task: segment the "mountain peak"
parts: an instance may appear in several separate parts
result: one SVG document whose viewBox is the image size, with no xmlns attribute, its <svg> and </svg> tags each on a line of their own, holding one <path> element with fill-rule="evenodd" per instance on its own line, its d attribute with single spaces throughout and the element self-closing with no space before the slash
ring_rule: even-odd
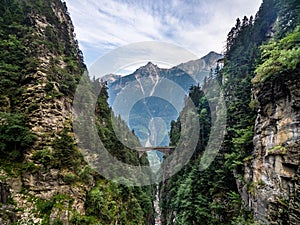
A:
<svg viewBox="0 0 300 225">
<path fill-rule="evenodd" d="M 155 65 L 150 61 L 145 65 L 148 66 L 157 66 Z"/>
<path fill-rule="evenodd" d="M 158 66 L 149 61 L 146 65 L 141 67 L 138 69 L 137 69 L 135 73 L 141 74 L 145 74 L 143 75 L 147 74 L 150 75 L 154 73 L 157 74 L 160 69 Z"/>
<path fill-rule="evenodd" d="M 210 62 L 220 60 L 218 59 L 223 58 L 223 55 L 220 54 L 213 51 L 210 52 L 205 56 L 201 58 L 203 59 Z"/>
<path fill-rule="evenodd" d="M 154 64 L 150 61 L 144 66 L 142 67 L 147 68 L 160 68 L 158 66 Z"/>
<path fill-rule="evenodd" d="M 211 51 L 205 56 L 219 56 L 222 55 L 218 53 L 213 51 Z"/>
</svg>

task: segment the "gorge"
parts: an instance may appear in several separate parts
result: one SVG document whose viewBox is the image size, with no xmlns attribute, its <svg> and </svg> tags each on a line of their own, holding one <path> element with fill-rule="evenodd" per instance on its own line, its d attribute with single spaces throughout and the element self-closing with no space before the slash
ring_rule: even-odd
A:
<svg viewBox="0 0 300 225">
<path fill-rule="evenodd" d="M 300 223 L 299 179 L 300 145 L 300 4 L 298 0 L 264 0 L 256 16 L 239 19 L 228 34 L 223 55 L 212 52 L 201 59 L 181 64 L 169 69 L 161 69 L 150 62 L 124 78 L 112 74 L 101 81 L 89 78 L 82 53 L 75 38 L 74 28 L 65 2 L 58 0 L 0 0 L 0 208 L 0 224 L 93 224 L 114 225 L 119 224 L 144 225 L 247 224 L 296 225 Z M 91 162 L 96 163 L 106 157 L 100 154 L 89 154 L 94 147 L 95 136 L 85 128 L 86 136 L 80 140 L 75 131 L 76 119 L 84 115 L 84 111 L 74 110 L 75 92 L 81 82 L 86 82 L 85 96 L 80 101 L 93 98 L 97 99 L 92 118 L 97 134 L 113 159 L 142 170 L 151 163 L 145 154 L 141 155 L 131 146 L 184 146 L 182 136 L 189 137 L 197 127 L 195 150 L 183 168 L 158 184 L 135 186 L 125 176 L 121 183 L 110 180 L 99 174 Z M 122 118 L 122 107 L 115 110 L 112 106 L 116 97 L 128 83 L 137 82 L 140 77 L 150 77 L 150 93 L 155 93 L 160 78 L 171 80 L 185 90 L 181 100 L 182 110 L 178 111 L 163 99 L 155 98 L 154 94 L 134 106 L 128 121 Z M 224 134 L 224 140 L 213 161 L 208 165 L 202 162 L 208 161 L 205 152 L 211 135 L 216 132 L 212 121 L 223 113 L 220 103 L 222 97 L 226 106 L 226 119 L 215 123 L 227 122 Z M 188 109 L 187 98 L 193 102 L 194 110 Z M 215 88 L 216 82 L 221 88 L 222 92 L 218 94 Z M 199 82 L 194 82 L 191 77 L 200 75 Z M 82 142 L 87 143 L 85 150 L 80 148 Z M 178 156 L 185 157 L 184 147 Z M 162 162 L 169 157 L 160 155 Z M 173 171 L 163 170 L 165 176 Z M 123 131 L 117 134 L 114 126 Z M 120 171 L 106 171 L 117 175 Z M 155 214 L 159 206 L 160 218 Z M 98 165 L 105 169 L 107 165 Z M 206 67 L 202 67 L 204 59 Z M 199 127 L 193 126 L 197 122 Z"/>
</svg>

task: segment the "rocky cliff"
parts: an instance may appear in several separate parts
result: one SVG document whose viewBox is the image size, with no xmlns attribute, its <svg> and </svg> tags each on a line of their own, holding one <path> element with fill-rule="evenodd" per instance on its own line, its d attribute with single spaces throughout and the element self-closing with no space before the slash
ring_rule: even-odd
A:
<svg viewBox="0 0 300 225">
<path fill-rule="evenodd" d="M 299 1 L 264 0 L 255 17 L 237 19 L 236 24 L 228 34 L 224 59 L 224 65 L 220 72 L 216 74 L 216 79 L 221 83 L 227 107 L 227 128 L 222 148 L 212 164 L 207 170 L 199 173 L 199 165 L 195 162 L 166 182 L 162 187 L 162 212 L 163 224 L 269 224 L 277 225 L 290 224 L 299 224 L 300 220 L 299 199 L 299 137 L 300 118 L 299 102 L 300 34 Z M 179 128 L 174 126 L 170 133 L 178 133 Z"/>
<path fill-rule="evenodd" d="M 247 169 L 247 178 L 252 181 L 249 186 L 249 205 L 254 211 L 254 217 L 260 221 L 269 224 L 298 224 L 300 220 L 299 190 L 300 140 L 300 86 L 299 73 L 295 73 L 267 80 L 254 88 L 254 101 L 257 103 L 258 113 L 255 124 L 254 147 L 253 161 Z"/>
<path fill-rule="evenodd" d="M 77 85 L 85 70 L 82 54 L 75 39 L 74 29 L 65 3 L 59 0 L 43 1 L 27 0 L 29 1 L 14 0 L 0 2 L 0 115 L 0 224 L 125 224 L 132 224 L 132 220 L 139 224 L 154 224 L 153 207 L 151 199 L 152 191 L 151 187 L 138 187 L 131 189 L 106 180 L 96 173 L 86 162 L 77 146 L 77 142 L 72 125 L 72 103 Z M 145 157 L 138 158 L 138 153 L 125 148 L 117 139 L 112 131 L 111 112 L 107 103 L 107 93 L 104 86 L 97 100 L 95 120 L 97 124 L 97 128 L 105 145 L 115 157 L 122 159 L 126 163 L 147 164 Z M 95 81 L 92 85 L 100 89 L 99 81 Z"/>
<path fill-rule="evenodd" d="M 72 97 L 76 83 L 81 76 L 85 67 L 83 63 L 81 54 L 74 38 L 74 29 L 65 5 L 60 1 L 36 1 L 12 1 L 1 7 L 8 15 L 4 14 L 4 20 L 12 19 L 11 23 L 4 24 L 2 32 L 8 26 L 13 27 L 16 23 L 20 27 L 8 30 L 7 37 L 15 36 L 21 44 L 26 58 L 30 59 L 26 66 L 17 71 L 20 75 L 18 95 L 7 97 L 10 107 L 5 110 L 10 113 L 18 113 L 26 116 L 26 123 L 35 137 L 34 143 L 27 150 L 23 149 L 22 154 L 17 163 L 6 161 L 0 168 L 1 201 L 2 205 L 0 224 L 9 224 L 17 221 L 21 224 L 40 224 L 45 218 L 45 214 L 50 215 L 46 221 L 50 222 L 61 221 L 66 225 L 74 212 L 85 214 L 84 205 L 86 193 L 92 186 L 92 179 L 86 183 L 80 182 L 76 185 L 72 185 L 66 180 L 66 176 L 74 175 L 74 169 L 56 165 L 59 151 L 57 142 L 63 138 L 62 132 L 66 129 L 65 136 L 75 143 L 70 129 L 72 113 L 71 109 Z M 11 104 L 13 96 L 17 103 L 15 106 Z M 78 165 L 79 170 L 84 169 L 84 163 Z M 10 62 L 11 66 L 19 62 Z M 9 6 L 14 6 L 13 11 Z M 15 54 L 13 49 L 10 54 Z M 18 10 L 24 14 L 18 14 Z M 19 17 L 14 18 L 14 14 Z"/>
</svg>

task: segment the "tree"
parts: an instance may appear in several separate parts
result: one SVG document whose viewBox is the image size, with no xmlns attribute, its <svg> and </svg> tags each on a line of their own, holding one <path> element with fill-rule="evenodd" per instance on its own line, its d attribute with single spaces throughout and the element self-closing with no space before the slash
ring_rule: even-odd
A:
<svg viewBox="0 0 300 225">
<path fill-rule="evenodd" d="M 0 151 L 4 156 L 9 157 L 13 160 L 16 159 L 21 159 L 25 150 L 34 142 L 35 136 L 31 133 L 30 129 L 26 126 L 24 118 L 21 114 L 16 114 L 10 113 L 0 112 Z"/>
<path fill-rule="evenodd" d="M 261 46 L 262 54 L 262 63 L 255 69 L 256 77 L 252 80 L 254 84 L 255 83 L 261 82 L 265 80 L 271 76 L 278 76 L 278 75 L 291 73 L 296 70 L 300 68 L 300 26 L 298 26 L 293 32 L 289 33 L 283 38 L 277 41 L 275 40 L 270 41 L 268 44 Z"/>
</svg>

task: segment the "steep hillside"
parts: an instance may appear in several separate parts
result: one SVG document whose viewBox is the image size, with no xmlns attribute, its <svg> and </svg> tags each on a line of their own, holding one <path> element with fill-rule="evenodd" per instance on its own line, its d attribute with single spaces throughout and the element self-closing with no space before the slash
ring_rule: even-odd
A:
<svg viewBox="0 0 300 225">
<path fill-rule="evenodd" d="M 152 196 L 153 192 L 152 187 L 134 188 L 128 188 L 106 180 L 96 173 L 86 162 L 77 146 L 77 141 L 72 129 L 72 103 L 77 85 L 85 70 L 82 55 L 74 38 L 74 30 L 65 4 L 58 0 L 45 1 L 21 0 L 0 1 L 0 110 L 0 133 L 0 224 L 107 224 L 154 224 Z M 110 109 L 107 104 L 107 96 L 106 89 L 95 80 L 93 85 L 102 89 L 96 105 L 96 112 L 95 119 L 99 134 L 105 136 L 104 144 L 109 147 L 111 154 L 127 163 L 131 163 L 136 165 L 147 164 L 147 159 L 139 158 L 136 152 L 131 151 L 118 142 L 112 130 Z"/>
<path fill-rule="evenodd" d="M 48 213 L 52 220 L 59 219 L 65 220 L 69 218 L 68 208 L 76 210 L 80 213 L 84 213 L 84 204 L 85 192 L 89 189 L 88 185 L 77 186 L 71 187 L 64 182 L 64 177 L 68 174 L 68 170 L 63 169 L 58 166 L 65 163 L 65 158 L 61 158 L 59 154 L 68 154 L 59 148 L 67 142 L 66 149 L 75 156 L 80 154 L 75 152 L 74 138 L 69 135 L 70 128 L 72 95 L 75 90 L 76 84 L 85 68 L 79 51 L 73 35 L 73 27 L 64 5 L 59 1 L 51 1 L 47 2 L 41 1 L 2 1 L 1 6 L 1 46 L 6 51 L 1 51 L 1 94 L 2 108 L 1 119 L 6 125 L 5 130 L 11 130 L 11 137 L 2 137 L 1 179 L 5 187 L 3 195 L 11 200 L 2 202 L 2 213 L 5 213 L 7 206 L 11 211 L 8 219 L 15 221 L 22 221 L 20 223 L 41 222 L 43 217 L 40 213 Z M 39 208 L 55 197 L 58 196 L 57 203 L 61 202 L 62 207 L 51 211 L 47 211 Z M 25 146 L 22 139 L 17 138 L 25 128 L 32 136 L 32 141 Z M 21 123 L 12 119 L 19 116 Z M 25 141 L 29 134 L 24 137 Z M 81 169 L 85 168 L 83 163 Z M 7 218 L 3 216 L 4 222 Z"/>
<path fill-rule="evenodd" d="M 263 222 L 270 222 L 280 224 L 298 224 L 300 220 L 299 206 L 299 181 L 300 149 L 299 145 L 300 113 L 299 109 L 300 93 L 300 81 L 299 77 L 300 73 L 300 27 L 298 26 L 280 38 L 276 38 L 262 47 L 262 62 L 256 70 L 256 75 L 252 82 L 254 85 L 252 101 L 257 113 L 254 129 L 254 144 L 253 159 L 247 164 L 246 169 L 245 178 L 250 184 L 248 188 L 248 196 L 245 200 L 253 210 L 255 218 Z"/>
<path fill-rule="evenodd" d="M 299 224 L 299 110 L 298 106 L 299 98 L 299 27 L 299 1 L 282 1 L 264 0 L 255 17 L 239 19 L 228 35 L 223 68 L 215 73 L 215 79 L 219 81 L 223 88 L 227 106 L 227 129 L 223 145 L 218 155 L 209 168 L 204 171 L 199 172 L 201 153 L 194 159 L 180 172 L 163 184 L 161 188 L 162 214 L 162 224 Z M 171 140 L 173 144 L 177 142 L 181 125 L 173 122 L 171 133 Z M 202 149 L 206 145 L 205 141 L 210 137 L 208 132 L 198 139 L 202 144 Z M 199 107 L 205 107 L 205 97 L 198 94 Z M 199 110 L 199 117 L 208 119 L 201 122 L 206 124 L 210 117 L 200 113 L 205 111 Z"/>
</svg>

